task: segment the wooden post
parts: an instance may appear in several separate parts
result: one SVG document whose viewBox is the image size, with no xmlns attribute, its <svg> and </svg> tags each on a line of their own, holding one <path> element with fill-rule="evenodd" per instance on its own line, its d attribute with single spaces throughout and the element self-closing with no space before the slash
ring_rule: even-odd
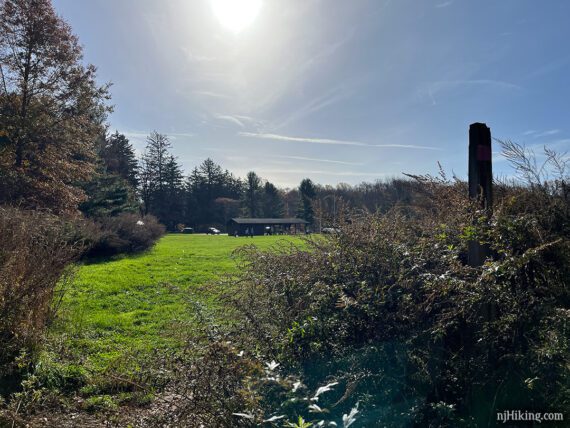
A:
<svg viewBox="0 0 570 428">
<path fill-rule="evenodd" d="M 492 157 L 491 134 L 490 128 L 482 123 L 475 123 L 470 125 L 469 136 L 469 196 L 480 201 L 482 209 L 486 211 L 487 215 L 491 215 L 493 202 L 492 193 Z M 469 248 L 468 261 L 469 265 L 474 267 L 481 266 L 484 262 L 488 254 L 488 248 L 475 241 L 470 241 Z"/>
</svg>

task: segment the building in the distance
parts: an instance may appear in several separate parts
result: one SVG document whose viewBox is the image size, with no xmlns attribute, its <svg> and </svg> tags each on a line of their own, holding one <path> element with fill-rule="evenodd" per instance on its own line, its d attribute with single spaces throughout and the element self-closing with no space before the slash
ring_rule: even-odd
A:
<svg viewBox="0 0 570 428">
<path fill-rule="evenodd" d="M 308 230 L 308 222 L 302 219 L 296 218 L 233 218 L 227 222 L 227 230 L 229 235 L 234 235 L 243 236 L 250 235 L 253 229 L 253 235 L 278 234 L 291 234 L 306 233 Z"/>
</svg>

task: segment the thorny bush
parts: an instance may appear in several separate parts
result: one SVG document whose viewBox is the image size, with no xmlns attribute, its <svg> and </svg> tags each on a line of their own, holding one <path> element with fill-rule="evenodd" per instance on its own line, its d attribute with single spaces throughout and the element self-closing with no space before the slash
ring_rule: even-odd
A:
<svg viewBox="0 0 570 428">
<path fill-rule="evenodd" d="M 567 331 L 570 314 L 570 193 L 563 167 L 556 179 L 521 183 L 497 183 L 494 213 L 483 212 L 478 201 L 468 199 L 466 184 L 446 177 L 413 177 L 423 186 L 422 204 L 395 208 L 385 214 L 353 214 L 339 234 L 307 240 L 304 246 L 282 245 L 269 252 L 246 246 L 239 254 L 243 261 L 228 298 L 251 346 L 286 365 L 290 371 L 300 373 L 310 388 L 325 380 L 339 382 L 328 404 L 332 415 L 343 413 L 359 402 L 363 415 L 357 426 L 471 426 L 494 425 L 497 411 L 512 409 L 559 412 L 570 407 L 570 336 Z M 488 246 L 490 256 L 482 267 L 467 266 L 467 247 L 471 240 Z M 322 418 L 317 414 L 307 420 L 316 423 Z"/>
</svg>

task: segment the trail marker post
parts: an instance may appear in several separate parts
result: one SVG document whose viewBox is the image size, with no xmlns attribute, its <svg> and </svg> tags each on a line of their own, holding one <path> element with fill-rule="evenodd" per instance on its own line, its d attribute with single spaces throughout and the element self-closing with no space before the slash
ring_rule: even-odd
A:
<svg viewBox="0 0 570 428">
<path fill-rule="evenodd" d="M 491 214 L 493 201 L 492 188 L 492 157 L 491 134 L 490 128 L 483 123 L 475 123 L 470 125 L 469 134 L 469 164 L 468 168 L 469 178 L 469 197 L 480 201 L 482 209 L 486 211 L 488 216 Z M 481 266 L 484 262 L 489 252 L 487 247 L 475 241 L 469 241 L 468 264 L 474 267 Z"/>
</svg>

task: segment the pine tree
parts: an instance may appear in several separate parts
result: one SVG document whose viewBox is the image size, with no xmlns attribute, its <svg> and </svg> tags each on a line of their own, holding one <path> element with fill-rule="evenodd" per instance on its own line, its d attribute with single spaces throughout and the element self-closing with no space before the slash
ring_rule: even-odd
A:
<svg viewBox="0 0 570 428">
<path fill-rule="evenodd" d="M 220 196 L 221 190 L 223 186 L 223 171 L 221 167 L 215 163 L 212 159 L 208 158 L 200 166 L 200 170 L 203 186 L 201 190 L 200 198 L 203 204 L 204 210 L 211 219 L 214 208 L 214 202 L 216 198 Z M 204 217 L 205 222 L 209 221 L 205 218 Z"/>
<path fill-rule="evenodd" d="M 97 175 L 95 179 L 85 184 L 83 188 L 87 196 L 87 200 L 80 204 L 79 209 L 88 217 L 95 218 L 115 216 L 125 212 L 137 213 L 139 209 L 139 206 L 134 189 L 121 176 L 103 173 Z"/>
<path fill-rule="evenodd" d="M 132 146 L 126 136 L 116 131 L 114 134 L 104 137 L 100 143 L 98 153 L 104 164 L 108 174 L 112 174 L 120 176 L 130 184 L 135 189 L 138 185 L 138 163 Z"/>
<path fill-rule="evenodd" d="M 261 211 L 261 179 L 255 172 L 251 171 L 247 174 L 244 185 L 243 202 L 243 211 L 245 216 L 252 218 L 260 217 Z"/>
<path fill-rule="evenodd" d="M 169 152 L 171 145 L 167 136 L 153 131 L 147 139 L 147 146 L 140 163 L 140 180 L 141 196 L 143 200 L 145 213 L 154 213 L 164 202 L 165 194 L 164 190 L 166 185 L 166 166 L 169 161 L 171 156 Z"/>
<path fill-rule="evenodd" d="M 307 178 L 302 180 L 299 187 L 300 201 L 298 211 L 298 216 L 311 224 L 314 222 L 314 215 L 313 202 L 316 196 L 316 189 L 313 183 L 310 179 Z"/>
<path fill-rule="evenodd" d="M 166 162 L 164 170 L 164 182 L 162 201 L 161 205 L 156 208 L 156 214 L 163 224 L 165 224 L 169 230 L 175 230 L 176 225 L 182 221 L 183 209 L 183 174 L 180 166 L 175 157 L 171 155 Z"/>
<path fill-rule="evenodd" d="M 270 218 L 281 218 L 284 214 L 284 204 L 283 199 L 278 189 L 270 182 L 266 182 L 263 188 L 262 201 L 262 213 L 263 217 Z"/>
<path fill-rule="evenodd" d="M 211 159 L 207 158 L 199 167 L 195 168 L 186 180 L 185 217 L 186 223 L 198 228 L 203 228 L 209 225 L 215 225 L 223 228 L 228 215 L 233 213 L 233 204 L 228 202 L 228 200 L 240 200 L 242 193 L 242 184 L 240 180 L 236 178 L 228 171 L 224 170 Z M 225 201 L 220 203 L 221 200 Z"/>
</svg>

